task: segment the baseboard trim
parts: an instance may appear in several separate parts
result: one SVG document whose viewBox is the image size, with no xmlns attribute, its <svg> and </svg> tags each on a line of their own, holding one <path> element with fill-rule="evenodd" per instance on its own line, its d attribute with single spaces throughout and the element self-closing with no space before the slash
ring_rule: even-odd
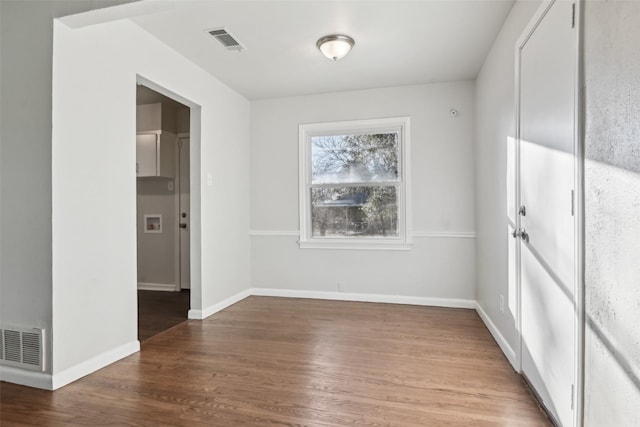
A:
<svg viewBox="0 0 640 427">
<path fill-rule="evenodd" d="M 25 386 L 48 390 L 52 390 L 52 378 L 51 374 L 40 372 L 36 372 L 9 366 L 0 366 L 0 380 Z"/>
<path fill-rule="evenodd" d="M 301 298 L 348 301 L 398 304 L 456 308 L 475 309 L 481 319 L 516 372 L 517 372 L 515 352 L 482 307 L 477 301 L 468 299 L 417 297 L 393 295 L 332 292 L 288 289 L 264 288 L 249 288 L 218 303 L 201 310 L 189 310 L 187 318 L 202 320 L 252 295 L 291 298 Z M 36 388 L 48 390 L 55 390 L 141 350 L 140 344 L 137 340 L 101 354 L 79 364 L 54 375 L 6 366 L 0 366 L 0 380 Z"/>
<path fill-rule="evenodd" d="M 480 304 L 476 301 L 476 310 L 481 319 L 494 338 L 500 348 L 512 366 L 512 367 L 518 373 L 518 369 L 516 365 L 516 355 L 514 349 L 512 348 Z"/>
<path fill-rule="evenodd" d="M 411 234 L 412 237 L 417 238 L 433 238 L 476 239 L 476 231 L 419 231 Z M 300 237 L 300 232 L 297 230 L 249 230 L 249 236 L 278 237 Z"/>
<path fill-rule="evenodd" d="M 159 291 L 169 291 L 176 292 L 176 284 L 160 284 L 154 283 L 138 282 L 137 287 L 138 290 Z"/>
<path fill-rule="evenodd" d="M 140 342 L 136 340 L 127 344 L 118 347 L 93 357 L 70 368 L 64 370 L 52 376 L 51 390 L 55 390 L 81 378 L 132 354 L 140 351 Z"/>
<path fill-rule="evenodd" d="M 251 295 L 251 289 L 247 289 L 220 302 L 211 306 L 207 307 L 202 310 L 191 309 L 188 313 L 188 319 L 202 320 L 232 305 L 242 300 Z"/>
<path fill-rule="evenodd" d="M 393 295 L 332 292 L 285 289 L 263 288 L 251 288 L 251 295 L 260 296 L 267 296 L 291 298 L 303 298 L 333 300 L 398 304 L 442 307 L 475 309 L 476 305 L 474 300 L 446 298 L 431 298 Z"/>
</svg>

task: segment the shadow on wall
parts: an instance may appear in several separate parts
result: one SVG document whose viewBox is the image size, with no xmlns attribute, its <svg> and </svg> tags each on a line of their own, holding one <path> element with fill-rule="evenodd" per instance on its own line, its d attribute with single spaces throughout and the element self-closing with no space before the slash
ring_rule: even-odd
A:
<svg viewBox="0 0 640 427">
<path fill-rule="evenodd" d="M 612 337 L 608 336 L 606 332 L 598 326 L 591 316 L 586 316 L 586 322 L 587 326 L 607 351 L 611 357 L 626 376 L 631 382 L 640 394 L 640 376 L 637 371 L 637 369 L 634 365 L 618 346 Z"/>
</svg>

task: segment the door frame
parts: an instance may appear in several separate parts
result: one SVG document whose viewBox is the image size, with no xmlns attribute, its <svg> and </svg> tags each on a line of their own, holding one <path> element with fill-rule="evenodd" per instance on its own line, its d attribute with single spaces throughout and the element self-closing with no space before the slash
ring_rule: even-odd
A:
<svg viewBox="0 0 640 427">
<path fill-rule="evenodd" d="M 189 150 L 190 174 L 190 213 L 189 224 L 191 233 L 190 244 L 190 308 L 189 313 L 202 306 L 202 287 L 200 270 L 202 263 L 202 256 L 199 236 L 201 235 L 201 216 L 195 213 L 200 213 L 201 202 L 200 162 L 201 154 L 201 107 L 197 104 L 171 90 L 164 87 L 141 75 L 136 73 L 136 83 L 151 89 L 188 107 L 190 111 L 189 137 L 190 139 Z M 176 283 L 177 290 L 181 290 L 179 280 Z M 176 240 L 176 247 L 179 242 Z M 180 273 L 176 272 L 174 276 Z"/>
<path fill-rule="evenodd" d="M 584 257 L 584 109 L 582 50 L 583 40 L 583 0 L 574 0 L 574 19 L 576 43 L 576 50 L 574 54 L 575 67 L 574 90 L 574 127 L 573 131 L 574 141 L 573 147 L 574 169 L 574 302 L 575 309 L 574 346 L 574 406 L 573 427 L 583 426 L 584 408 L 584 346 L 585 324 Z M 520 179 L 521 107 L 521 51 L 554 3 L 566 0 L 544 0 L 517 40 L 515 48 L 515 159 L 515 230 L 521 229 L 521 217 L 517 211 L 521 205 Z M 521 249 L 522 242 L 519 238 L 515 246 L 515 266 L 516 314 L 515 318 L 517 341 L 515 348 L 516 370 L 522 375 L 522 336 Z"/>
<path fill-rule="evenodd" d="M 186 139 L 190 139 L 190 131 L 188 132 L 181 132 L 176 135 L 175 159 L 176 161 L 176 174 L 174 198 L 175 204 L 175 216 L 177 220 L 175 230 L 175 248 L 174 252 L 175 274 L 175 281 L 176 291 L 179 292 L 182 290 L 182 270 L 182 264 L 181 259 L 182 255 L 181 234 L 179 225 L 182 221 L 181 215 L 180 192 L 180 183 L 181 179 L 180 175 L 180 150 L 179 141 Z M 189 233 L 191 233 L 191 214 L 190 211 L 187 220 Z M 189 143 L 189 159 L 191 162 L 191 146 Z M 190 200 L 193 195 L 190 189 Z"/>
</svg>

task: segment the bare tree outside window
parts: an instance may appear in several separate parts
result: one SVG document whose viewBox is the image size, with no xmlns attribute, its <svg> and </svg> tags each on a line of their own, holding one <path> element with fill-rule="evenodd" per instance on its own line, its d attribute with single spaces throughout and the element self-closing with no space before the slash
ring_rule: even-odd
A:
<svg viewBox="0 0 640 427">
<path fill-rule="evenodd" d="M 411 250 L 410 217 L 410 175 L 408 158 L 410 154 L 410 117 L 395 117 L 325 123 L 301 124 L 299 128 L 299 155 L 300 247 L 312 249 L 350 249 Z"/>
<path fill-rule="evenodd" d="M 311 236 L 398 237 L 398 221 L 397 194 L 400 183 L 399 174 L 399 132 L 386 132 L 339 135 L 317 136 L 311 137 Z"/>
</svg>

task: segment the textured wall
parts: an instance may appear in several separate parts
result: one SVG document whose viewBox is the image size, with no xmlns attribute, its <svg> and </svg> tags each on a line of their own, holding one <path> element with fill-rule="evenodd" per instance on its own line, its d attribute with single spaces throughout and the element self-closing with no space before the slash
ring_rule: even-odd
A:
<svg viewBox="0 0 640 427">
<path fill-rule="evenodd" d="M 587 1 L 585 5 L 586 150 L 585 180 L 586 288 L 587 327 L 586 332 L 585 426 L 640 426 L 640 65 L 640 2 L 628 1 Z"/>
</svg>

